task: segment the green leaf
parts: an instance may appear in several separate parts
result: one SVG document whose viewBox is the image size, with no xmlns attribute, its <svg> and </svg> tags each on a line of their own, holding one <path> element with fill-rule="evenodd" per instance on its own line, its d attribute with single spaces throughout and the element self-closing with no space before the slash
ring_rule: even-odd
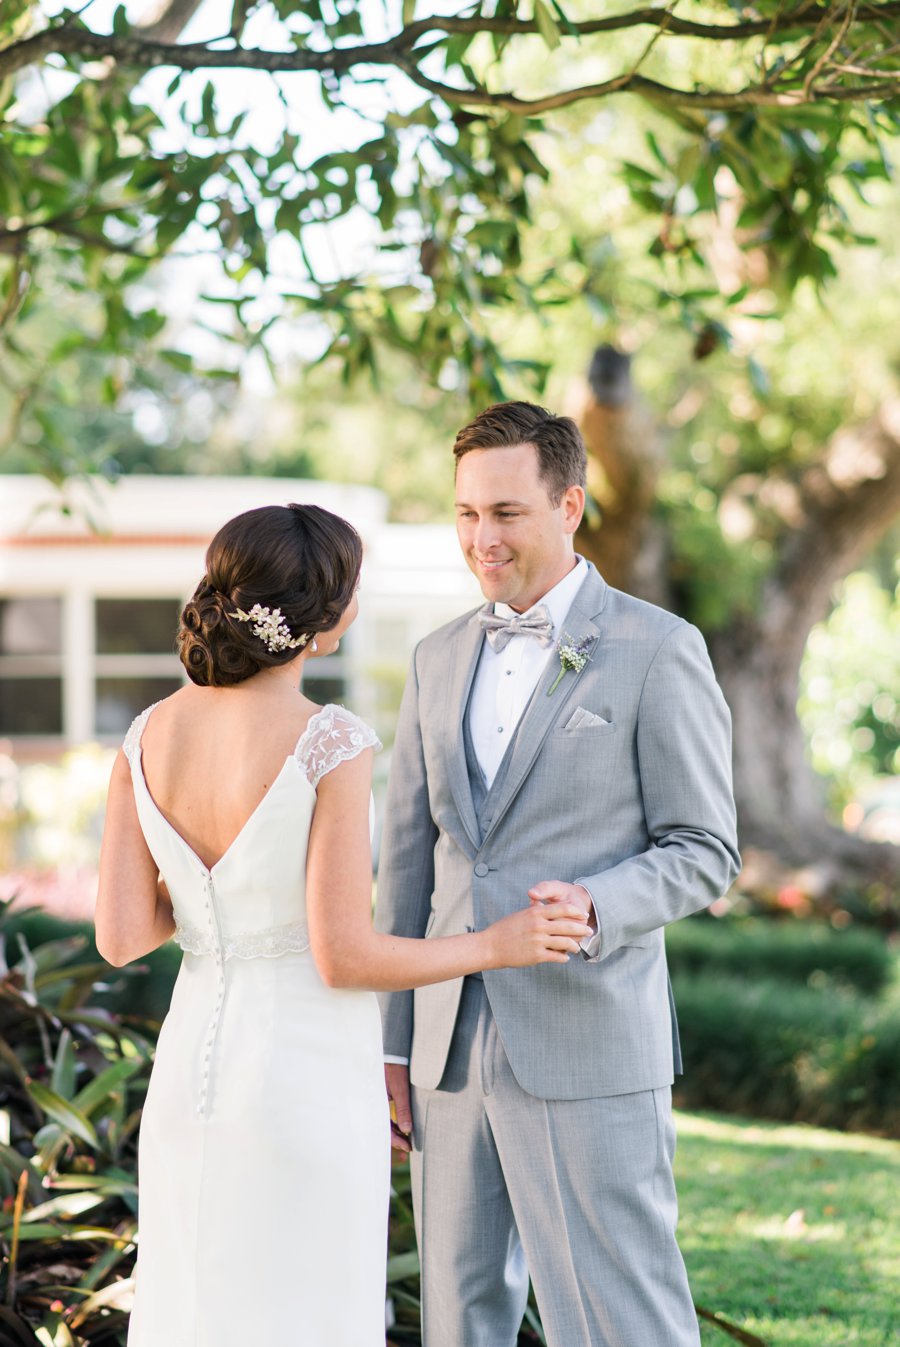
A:
<svg viewBox="0 0 900 1347">
<path fill-rule="evenodd" d="M 418 1254 L 414 1249 L 410 1251 L 394 1255 L 387 1260 L 387 1284 L 418 1275 L 420 1269 L 420 1264 Z"/>
<path fill-rule="evenodd" d="M 548 49 L 552 50 L 560 45 L 561 39 L 558 23 L 542 0 L 534 0 L 534 19 L 541 35 Z"/>
<path fill-rule="evenodd" d="M 31 1225 L 23 1221 L 19 1227 L 19 1241 L 59 1240 L 64 1236 L 64 1232 L 60 1226 L 46 1223 L 38 1223 Z"/>
<path fill-rule="evenodd" d="M 100 1205 L 106 1199 L 103 1193 L 81 1191 L 61 1194 L 44 1202 L 24 1214 L 23 1223 L 38 1223 L 45 1218 L 55 1216 L 68 1217 L 77 1216 Z"/>
<path fill-rule="evenodd" d="M 82 952 L 88 944 L 86 937 L 79 935 L 46 942 L 33 950 L 28 950 L 20 936 L 20 947 L 22 951 L 22 961 L 17 967 L 24 971 L 27 965 L 35 976 L 46 971 L 54 970 L 78 953 Z"/>
<path fill-rule="evenodd" d="M 131 1193 L 137 1192 L 136 1184 L 125 1177 L 117 1177 L 122 1171 L 110 1170 L 101 1174 L 73 1173 L 56 1175 L 49 1186 L 55 1191 L 73 1192 L 77 1191 L 100 1190 L 107 1195 L 119 1195 L 126 1192 Z"/>
<path fill-rule="evenodd" d="M 27 1088 L 30 1096 L 42 1111 L 66 1130 L 94 1148 L 99 1147 L 99 1141 L 96 1131 L 87 1117 L 76 1107 L 47 1087 L 36 1081 L 30 1081 Z"/>
<path fill-rule="evenodd" d="M 60 1036 L 51 1078 L 51 1086 L 54 1091 L 63 1098 L 70 1099 L 74 1093 L 75 1085 L 75 1074 L 76 1062 L 71 1032 L 68 1028 L 64 1028 Z"/>
<path fill-rule="evenodd" d="M 122 1058 L 100 1073 L 79 1092 L 72 1101 L 73 1106 L 87 1119 L 103 1103 L 113 1095 L 119 1092 L 122 1085 L 143 1068 L 144 1062 L 139 1058 Z"/>
<path fill-rule="evenodd" d="M 560 25 L 567 34 L 580 40 L 580 35 L 576 26 L 564 11 L 557 0 L 550 0 L 553 8 L 556 13 Z"/>
<path fill-rule="evenodd" d="M 193 370 L 193 360 L 191 356 L 186 353 L 172 349 L 166 349 L 159 352 L 161 358 L 174 368 L 184 373 L 191 373 Z"/>
</svg>

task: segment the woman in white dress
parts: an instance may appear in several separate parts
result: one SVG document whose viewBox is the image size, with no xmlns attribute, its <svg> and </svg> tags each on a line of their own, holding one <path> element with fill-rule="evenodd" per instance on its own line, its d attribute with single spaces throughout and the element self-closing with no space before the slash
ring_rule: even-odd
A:
<svg viewBox="0 0 900 1347">
<path fill-rule="evenodd" d="M 422 941 L 376 934 L 371 923 L 370 794 L 374 731 L 341 706 L 316 707 L 299 690 L 305 660 L 333 652 L 356 615 L 361 543 L 351 525 L 318 507 L 296 505 L 252 510 L 225 524 L 209 546 L 204 579 L 183 611 L 178 642 L 191 683 L 137 718 L 113 767 L 101 861 L 96 927 L 100 953 L 117 966 L 141 957 L 174 935 L 185 954 L 160 1038 L 142 1121 L 139 1157 L 139 1257 L 128 1347 L 383 1347 L 390 1148 L 379 1017 L 373 990 L 409 988 L 494 967 L 565 961 L 588 931 L 575 908 L 530 906 L 479 932 Z"/>
</svg>

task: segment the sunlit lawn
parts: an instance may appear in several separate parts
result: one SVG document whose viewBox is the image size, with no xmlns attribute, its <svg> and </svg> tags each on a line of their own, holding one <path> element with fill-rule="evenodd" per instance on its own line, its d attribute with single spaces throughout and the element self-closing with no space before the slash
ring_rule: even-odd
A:
<svg viewBox="0 0 900 1347">
<path fill-rule="evenodd" d="M 681 1212 L 680 1237 L 697 1305 L 716 1311 L 776 1347 L 896 1347 L 900 1342 L 900 1143 L 803 1127 L 741 1121 L 710 1115 L 680 1114 L 677 1168 Z M 701 1334 L 704 1347 L 726 1347 L 730 1340 L 720 1329 L 704 1323 Z"/>
</svg>

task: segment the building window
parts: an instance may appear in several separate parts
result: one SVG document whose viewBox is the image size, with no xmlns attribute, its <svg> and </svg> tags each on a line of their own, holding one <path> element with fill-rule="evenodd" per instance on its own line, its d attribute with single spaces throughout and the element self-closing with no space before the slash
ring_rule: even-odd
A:
<svg viewBox="0 0 900 1347">
<path fill-rule="evenodd" d="M 98 655 L 164 654 L 171 655 L 175 650 L 175 639 L 182 605 L 180 600 L 169 598 L 97 598 L 96 603 L 96 647 Z"/>
<path fill-rule="evenodd" d="M 119 598 L 71 594 L 65 599 L 59 596 L 0 596 L 0 736 L 18 739 L 63 738 L 76 742 L 95 737 L 111 742 L 121 741 L 133 719 L 148 706 L 169 696 L 185 684 L 185 674 L 174 647 L 182 599 L 174 597 Z M 348 661 L 343 652 L 311 661 L 302 684 L 305 695 L 320 704 L 345 702 L 350 695 Z"/>
<path fill-rule="evenodd" d="M 26 597 L 0 597 L 0 736 L 59 736 L 63 730 L 62 689 L 62 602 L 57 596 L 30 596 Z"/>
<path fill-rule="evenodd" d="M 119 737 L 125 733 L 134 717 L 146 707 L 176 691 L 184 682 L 182 667 L 175 651 L 175 639 L 182 602 L 176 598 L 101 598 L 95 600 L 95 734 L 104 737 Z"/>
</svg>

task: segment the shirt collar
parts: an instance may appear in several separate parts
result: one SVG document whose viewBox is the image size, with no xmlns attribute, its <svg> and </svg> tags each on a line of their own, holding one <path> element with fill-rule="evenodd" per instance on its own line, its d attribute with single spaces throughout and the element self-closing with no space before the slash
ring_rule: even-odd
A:
<svg viewBox="0 0 900 1347">
<path fill-rule="evenodd" d="M 580 588 L 588 573 L 588 564 L 582 556 L 576 554 L 577 564 L 549 591 L 525 612 L 530 613 L 541 604 L 547 608 L 554 626 L 554 636 L 558 637 L 561 625 L 565 619 Z M 497 602 L 494 606 L 494 614 L 504 617 L 518 616 L 509 605 Z"/>
</svg>

